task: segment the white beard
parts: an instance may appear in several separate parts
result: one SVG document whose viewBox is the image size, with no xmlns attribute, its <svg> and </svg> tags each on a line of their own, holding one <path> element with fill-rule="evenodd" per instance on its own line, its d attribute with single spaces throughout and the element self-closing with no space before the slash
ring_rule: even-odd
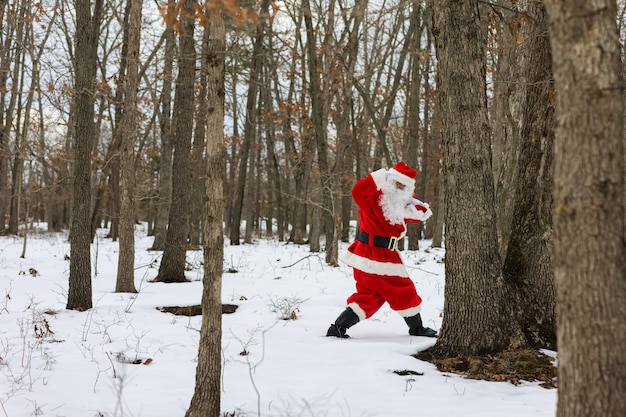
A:
<svg viewBox="0 0 626 417">
<path fill-rule="evenodd" d="M 408 189 L 408 187 L 403 190 L 397 189 L 393 181 L 387 181 L 381 188 L 382 193 L 379 201 L 384 217 L 392 224 L 399 224 L 403 223 L 408 214 L 406 210 L 407 205 L 412 195 L 412 190 Z"/>
</svg>

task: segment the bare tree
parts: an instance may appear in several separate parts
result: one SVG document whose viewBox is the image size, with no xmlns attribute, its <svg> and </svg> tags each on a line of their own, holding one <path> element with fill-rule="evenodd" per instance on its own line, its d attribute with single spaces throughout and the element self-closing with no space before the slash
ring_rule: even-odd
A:
<svg viewBox="0 0 626 417">
<path fill-rule="evenodd" d="M 298 143 L 296 131 L 305 123 L 301 123 L 300 110 L 302 105 L 297 88 L 299 81 L 297 69 L 300 65 L 305 68 L 304 53 L 300 48 L 302 44 L 302 25 L 303 21 L 301 7 L 295 7 L 292 11 L 287 8 L 287 12 L 292 14 L 295 35 L 292 48 L 298 52 L 291 55 L 288 67 L 289 78 L 287 91 L 285 96 L 282 95 L 278 83 L 276 83 L 275 95 L 278 102 L 279 113 L 282 117 L 281 127 L 283 132 L 283 139 L 286 150 L 286 164 L 293 178 L 293 189 L 290 200 L 293 207 L 291 214 L 292 231 L 289 240 L 296 244 L 304 244 L 306 240 L 307 211 L 308 207 L 307 199 L 315 154 L 315 144 L 313 135 L 308 128 L 302 129 L 300 143 Z M 274 78 L 278 79 L 278 69 L 274 69 Z"/>
<path fill-rule="evenodd" d="M 240 149 L 238 165 L 237 182 L 234 192 L 235 196 L 234 204 L 232 208 L 232 219 L 230 233 L 230 245 L 240 245 L 240 232 L 246 182 L 248 177 L 250 149 L 255 141 L 256 135 L 256 126 L 259 120 L 258 115 L 258 98 L 259 86 L 262 75 L 263 53 L 263 45 L 265 37 L 265 27 L 258 27 L 255 36 L 253 44 L 252 59 L 247 92 L 243 142 Z"/>
<path fill-rule="evenodd" d="M 206 185 L 204 227 L 204 274 L 202 304 L 203 311 L 196 377 L 195 391 L 185 417 L 220 416 L 221 374 L 221 342 L 222 326 L 221 283 L 223 268 L 224 237 L 222 225 L 223 221 L 224 198 L 223 183 L 225 172 L 224 143 L 225 26 L 222 11 L 213 11 L 205 28 L 209 33 L 207 64 L 208 110 L 206 122 L 207 130 L 206 153 Z"/>
<path fill-rule="evenodd" d="M 428 158 L 427 135 L 423 135 L 421 143 L 420 142 L 421 104 L 421 84 L 422 72 L 428 72 L 428 66 L 422 67 L 421 41 L 424 28 L 421 4 L 414 0 L 411 4 L 410 23 L 407 35 L 407 48 L 411 51 L 409 57 L 409 68 L 411 80 L 408 90 L 408 100 L 406 120 L 406 132 L 402 160 L 410 166 L 418 168 L 418 155 L 421 149 L 422 162 L 418 180 L 417 197 L 426 201 L 425 191 L 428 174 L 427 168 Z M 408 224 L 406 234 L 409 239 L 408 250 L 419 250 L 419 241 L 423 227 L 423 222 L 418 224 L 412 223 Z"/>
<path fill-rule="evenodd" d="M 16 109 L 19 97 L 20 77 L 24 47 L 24 38 L 26 18 L 25 14 L 29 7 L 23 2 L 9 10 L 5 10 L 6 3 L 0 4 L 2 15 L 0 27 L 6 31 L 6 37 L 0 48 L 0 219 L 4 219 L 0 227 L 0 232 L 4 233 L 7 203 L 10 199 L 10 194 L 8 180 L 8 169 L 10 161 L 10 139 L 16 117 Z M 10 78 L 11 84 L 7 83 Z"/>
<path fill-rule="evenodd" d="M 435 38 L 438 62 L 438 81 L 443 120 L 445 202 L 446 208 L 446 280 L 443 323 L 440 337 L 431 351 L 433 357 L 465 356 L 498 351 L 509 346 L 510 339 L 507 327 L 511 319 L 504 307 L 504 289 L 495 224 L 494 188 L 491 163 L 490 132 L 488 121 L 485 75 L 484 38 L 479 22 L 478 0 L 464 1 L 435 1 L 431 3 L 433 8 L 433 33 Z"/>
<path fill-rule="evenodd" d="M 118 127 L 121 138 L 120 155 L 121 189 L 121 200 L 119 226 L 119 251 L 116 287 L 116 292 L 136 292 L 134 280 L 135 241 L 134 237 L 135 227 L 135 147 L 137 132 L 137 91 L 139 80 L 139 56 L 142 4 L 142 0 L 128 0 L 130 9 L 128 18 L 127 37 L 126 76 L 122 87 L 124 91 L 123 113 Z"/>
<path fill-rule="evenodd" d="M 553 102 L 554 88 L 552 80 L 551 51 L 544 8 L 542 3 L 531 1 L 518 2 L 518 7 L 529 18 L 519 34 L 524 37 L 518 55 L 519 67 L 518 91 L 520 99 L 519 156 L 514 177 L 510 180 L 512 200 L 511 214 L 505 217 L 511 222 L 507 228 L 510 232 L 506 247 L 503 271 L 505 278 L 510 285 L 509 293 L 518 293 L 518 301 L 513 303 L 528 343 L 535 347 L 556 349 L 555 292 L 554 288 L 552 254 L 553 239 L 552 226 L 553 141 L 554 135 L 555 111 Z"/>
<path fill-rule="evenodd" d="M 313 26 L 311 6 L 309 0 L 302 1 L 304 19 L 307 37 L 306 51 L 311 98 L 311 116 L 317 152 L 317 159 L 320 177 L 320 183 L 322 198 L 321 211 L 321 224 L 325 233 L 326 245 L 326 261 L 329 265 L 338 266 L 339 213 L 340 201 L 336 201 L 336 182 L 331 173 L 331 167 L 328 160 L 327 113 L 329 95 L 325 90 L 326 85 L 320 81 L 325 74 L 319 73 L 323 66 L 317 51 L 317 36 Z M 315 246 L 318 242 L 312 242 Z"/>
<path fill-rule="evenodd" d="M 93 91 L 96 71 L 96 53 L 100 16 L 103 4 L 102 0 L 96 1 L 92 16 L 90 0 L 75 0 L 76 9 L 75 58 L 75 106 L 76 116 L 75 121 L 72 210 L 70 236 L 70 270 L 67 309 L 86 310 L 92 308 L 91 263 L 91 253 L 90 249 L 91 237 L 90 209 L 91 195 L 91 156 L 95 135 Z"/>
<path fill-rule="evenodd" d="M 151 250 L 164 250 L 167 230 L 167 224 L 171 202 L 172 182 L 172 149 L 171 114 L 171 102 L 173 69 L 176 41 L 174 26 L 168 21 L 165 30 L 165 42 L 163 62 L 163 86 L 160 97 L 160 103 L 161 108 L 159 120 L 161 147 L 157 195 L 156 201 L 157 209 L 154 230 L 154 239 Z M 165 13 L 166 17 L 175 15 L 175 0 L 168 0 Z"/>
<path fill-rule="evenodd" d="M 181 7 L 179 15 L 180 23 L 180 49 L 178 61 L 178 77 L 176 83 L 173 118 L 174 126 L 174 151 L 172 173 L 172 196 L 165 247 L 158 275 L 155 280 L 161 282 L 185 282 L 186 253 L 188 242 L 189 220 L 190 212 L 192 173 L 190 166 L 190 155 L 195 103 L 194 98 L 194 91 L 196 56 L 194 36 L 195 27 L 194 10 L 196 0 L 185 0 Z"/>
<path fill-rule="evenodd" d="M 202 231 L 204 220 L 205 181 L 205 162 L 204 151 L 206 148 L 206 117 L 209 111 L 208 94 L 209 51 L 211 47 L 211 33 L 206 26 L 203 32 L 200 57 L 199 82 L 199 90 L 197 96 L 197 101 L 191 158 L 191 167 L 193 171 L 192 196 L 190 222 L 190 245 L 195 248 L 202 243 Z"/>
<path fill-rule="evenodd" d="M 624 82 L 618 31 L 616 27 L 616 3 L 609 0 L 590 2 L 579 0 L 556 1 L 546 0 L 549 32 L 552 46 L 552 62 L 557 95 L 557 120 L 554 155 L 554 262 L 557 305 L 559 360 L 559 385 L 557 417 L 583 417 L 618 416 L 626 414 L 626 364 L 624 352 L 626 348 L 626 276 L 624 233 Z"/>
</svg>

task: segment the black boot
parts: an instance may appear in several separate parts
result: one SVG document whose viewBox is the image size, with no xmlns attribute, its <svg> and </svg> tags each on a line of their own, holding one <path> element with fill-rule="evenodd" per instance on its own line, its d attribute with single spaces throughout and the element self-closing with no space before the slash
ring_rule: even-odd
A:
<svg viewBox="0 0 626 417">
<path fill-rule="evenodd" d="M 331 324 L 327 332 L 327 337 L 330 336 L 341 338 L 349 338 L 349 335 L 346 334 L 346 330 L 354 325 L 359 322 L 359 318 L 355 312 L 349 307 L 348 307 L 339 315 L 334 324 Z"/>
<path fill-rule="evenodd" d="M 426 327 L 424 327 L 422 321 L 420 313 L 413 316 L 404 318 L 409 327 L 409 334 L 414 336 L 437 337 L 437 332 L 433 329 Z"/>
</svg>

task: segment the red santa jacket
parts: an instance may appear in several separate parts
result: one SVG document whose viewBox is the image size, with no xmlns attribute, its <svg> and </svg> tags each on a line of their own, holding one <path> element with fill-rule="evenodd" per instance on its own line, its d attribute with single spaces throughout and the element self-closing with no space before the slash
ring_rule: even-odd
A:
<svg viewBox="0 0 626 417">
<path fill-rule="evenodd" d="M 408 271 L 404 265 L 397 249 L 389 249 L 373 245 L 373 235 L 389 238 L 394 237 L 399 238 L 404 237 L 406 230 L 406 222 L 418 223 L 430 217 L 432 213 L 426 205 L 426 212 L 417 209 L 415 205 L 407 205 L 404 222 L 392 225 L 384 216 L 380 203 L 381 189 L 386 180 L 386 173 L 385 169 L 380 169 L 357 181 L 352 190 L 352 195 L 359 208 L 359 230 L 370 235 L 369 243 L 364 243 L 356 239 L 339 258 L 350 266 L 368 273 L 382 275 L 409 277 Z"/>
</svg>

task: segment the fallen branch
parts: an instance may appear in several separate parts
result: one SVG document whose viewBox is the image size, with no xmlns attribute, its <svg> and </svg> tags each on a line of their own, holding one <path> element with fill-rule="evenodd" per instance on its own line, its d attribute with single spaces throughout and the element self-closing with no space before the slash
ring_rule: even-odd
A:
<svg viewBox="0 0 626 417">
<path fill-rule="evenodd" d="M 289 265 L 280 267 L 283 268 L 288 268 L 293 266 L 302 261 L 311 257 L 315 257 L 319 258 L 319 254 L 315 253 L 313 253 L 311 254 L 306 256 Z"/>
</svg>

